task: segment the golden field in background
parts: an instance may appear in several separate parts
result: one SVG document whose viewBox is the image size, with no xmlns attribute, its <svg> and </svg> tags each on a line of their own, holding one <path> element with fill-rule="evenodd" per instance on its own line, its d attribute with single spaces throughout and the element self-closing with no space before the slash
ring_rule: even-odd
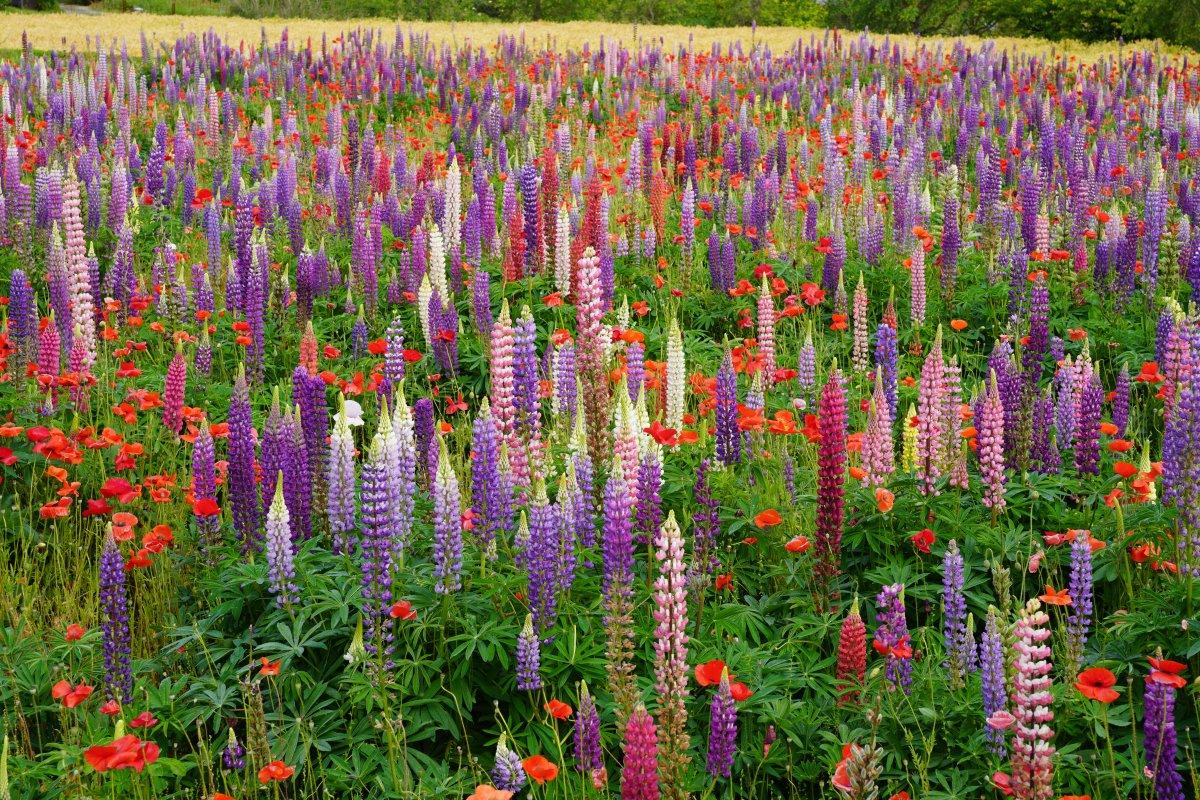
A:
<svg viewBox="0 0 1200 800">
<path fill-rule="evenodd" d="M 275 40 L 286 28 L 293 44 L 362 27 L 387 31 L 389 39 L 395 27 L 430 34 L 435 43 L 490 45 L 501 32 L 523 34 L 531 44 L 576 49 L 587 43 L 597 45 L 602 38 L 629 44 L 636 40 L 660 40 L 670 48 L 691 42 L 697 50 L 708 50 L 712 44 L 763 42 L 775 50 L 787 49 L 799 39 L 824 38 L 825 30 L 781 27 L 697 28 L 583 21 L 565 23 L 435 22 L 383 19 L 331 20 L 295 19 L 247 19 L 238 17 L 138 14 L 0 13 L 0 49 L 19 48 L 25 32 L 36 49 L 94 48 L 97 36 L 102 44 L 126 40 L 133 51 L 143 31 L 153 40 L 173 40 L 183 34 L 214 31 L 229 43 L 258 44 L 263 34 Z M 1077 42 L 1051 42 L 1035 39 L 962 37 L 976 47 L 990 40 L 1003 49 L 1045 56 L 1060 54 L 1089 60 L 1117 54 L 1117 43 L 1085 45 Z M 955 41 L 948 37 L 920 37 L 899 35 L 891 40 L 909 43 L 919 40 L 930 46 Z M 1171 53 L 1183 53 L 1180 49 L 1153 42 L 1125 43 L 1125 49 L 1148 47 Z"/>
</svg>

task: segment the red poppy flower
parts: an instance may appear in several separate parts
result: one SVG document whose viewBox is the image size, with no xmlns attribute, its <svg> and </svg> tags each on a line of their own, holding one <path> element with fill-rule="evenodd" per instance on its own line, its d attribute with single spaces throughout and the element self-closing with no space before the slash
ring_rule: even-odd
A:
<svg viewBox="0 0 1200 800">
<path fill-rule="evenodd" d="M 931 545 L 937 540 L 933 530 L 926 528 L 910 536 L 910 540 L 915 548 L 919 551 L 927 554 L 931 552 Z"/>
<path fill-rule="evenodd" d="M 544 707 L 548 713 L 556 719 L 561 720 L 566 720 L 572 715 L 573 711 L 570 705 L 556 699 L 551 699 Z"/>
<path fill-rule="evenodd" d="M 1110 670 L 1099 667 L 1092 667 L 1079 674 L 1078 679 L 1075 684 L 1076 688 L 1086 697 L 1106 704 L 1118 699 L 1119 693 L 1112 688 L 1116 682 L 1116 678 Z"/>
<path fill-rule="evenodd" d="M 287 765 L 281 760 L 275 760 L 263 767 L 258 773 L 258 779 L 261 784 L 266 784 L 274 781 L 279 782 L 286 780 L 294 774 L 294 768 Z"/>
<path fill-rule="evenodd" d="M 399 619 L 407 621 L 416 619 L 418 613 L 413 609 L 410 600 L 401 600 L 392 606 L 389 613 L 392 618 Z"/>
<path fill-rule="evenodd" d="M 556 778 L 558 774 L 558 766 L 541 755 L 534 755 L 522 761 L 522 765 L 528 777 L 536 783 L 541 785 Z"/>
<path fill-rule="evenodd" d="M 760 529 L 777 525 L 782 522 L 782 517 L 776 509 L 772 508 L 758 513 L 754 518 L 754 525 Z"/>
<path fill-rule="evenodd" d="M 733 699 L 737 702 L 742 702 L 753 696 L 753 692 L 742 682 L 738 681 L 731 681 L 730 686 L 730 692 Z"/>
<path fill-rule="evenodd" d="M 61 680 L 52 687 L 52 698 L 61 700 L 64 707 L 70 709 L 77 707 L 88 698 L 94 690 L 92 686 L 82 683 L 72 686 L 68 680 Z"/>
<path fill-rule="evenodd" d="M 715 588 L 719 591 L 732 589 L 733 585 L 732 575 L 728 573 L 717 575 L 715 582 Z"/>
<path fill-rule="evenodd" d="M 97 745 L 89 748 L 84 752 L 85 758 L 95 771 L 102 773 L 110 770 L 130 768 L 140 773 L 146 765 L 154 763 L 159 757 L 159 746 L 153 742 L 144 742 L 134 735 L 127 734 L 106 745 Z"/>
<path fill-rule="evenodd" d="M 272 662 L 266 657 L 260 657 L 261 666 L 259 672 L 260 676 L 279 676 L 281 661 L 276 661 Z"/>
<path fill-rule="evenodd" d="M 193 502 L 193 514 L 202 517 L 206 517 L 219 515 L 221 510 L 219 505 L 213 498 L 204 498 Z"/>
<path fill-rule="evenodd" d="M 785 544 L 785 548 L 788 552 L 795 553 L 805 553 L 811 546 L 811 541 L 806 537 L 801 535 L 793 538 Z"/>
<path fill-rule="evenodd" d="M 159 722 L 150 711 L 143 711 L 137 715 L 134 719 L 129 722 L 129 727 L 135 729 L 152 727 Z"/>
<path fill-rule="evenodd" d="M 673 428 L 668 428 L 663 426 L 660 421 L 656 420 L 649 427 L 643 428 L 643 432 L 651 436 L 658 444 L 670 447 L 676 445 L 678 440 L 677 430 Z"/>
<path fill-rule="evenodd" d="M 86 632 L 86 630 L 81 624 L 73 623 L 67 626 L 65 634 L 65 640 L 71 642 L 80 640 Z"/>
<path fill-rule="evenodd" d="M 719 684 L 722 675 L 727 669 L 725 662 L 719 659 L 714 659 L 695 666 L 694 675 L 697 682 L 700 686 L 707 686 Z"/>
</svg>

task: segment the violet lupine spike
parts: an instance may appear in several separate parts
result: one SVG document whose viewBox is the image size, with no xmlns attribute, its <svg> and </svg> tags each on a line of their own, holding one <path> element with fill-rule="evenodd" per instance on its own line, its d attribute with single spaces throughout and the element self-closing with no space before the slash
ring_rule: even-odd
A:
<svg viewBox="0 0 1200 800">
<path fill-rule="evenodd" d="M 738 462 L 741 457 L 742 434 L 737 424 L 737 379 L 731 355 L 727 348 L 717 372 L 715 389 L 716 409 L 716 457 L 723 464 L 728 465 Z"/>
<path fill-rule="evenodd" d="M 473 424 L 472 451 L 470 462 L 472 511 L 476 522 L 474 530 L 481 544 L 481 549 L 490 561 L 497 557 L 495 542 L 497 533 L 504 528 L 501 513 L 500 434 L 490 410 L 490 403 L 485 397 Z"/>
<path fill-rule="evenodd" d="M 219 544 L 220 510 L 216 503 L 216 472 L 214 443 L 207 420 L 202 419 L 193 445 L 192 464 L 192 476 L 193 516 L 199 536 L 206 550 L 210 552 Z M 210 501 L 216 513 L 210 513 L 211 509 L 203 509 L 203 514 L 195 510 L 205 501 Z"/>
<path fill-rule="evenodd" d="M 244 367 L 241 367 L 235 380 L 228 418 L 230 434 L 229 439 L 228 490 L 232 508 L 233 523 L 244 553 L 260 548 L 259 523 L 260 506 L 255 467 L 255 442 L 257 437 L 253 425 L 249 394 Z"/>
<path fill-rule="evenodd" d="M 531 692 L 542 688 L 543 682 L 540 673 L 540 640 L 533 626 L 532 614 L 527 614 L 524 625 L 518 637 L 516 658 L 517 670 L 517 690 Z"/>
<path fill-rule="evenodd" d="M 1098 375 L 1091 374 L 1083 386 L 1078 418 L 1078 435 L 1075 448 L 1075 470 L 1081 474 L 1098 474 L 1100 457 L 1099 444 L 1099 430 L 1103 397 L 1103 391 L 1100 385 Z"/>
<path fill-rule="evenodd" d="M 597 776 L 604 770 L 604 763 L 600 732 L 600 719 L 596 705 L 587 687 L 586 681 L 580 684 L 580 698 L 575 717 L 573 736 L 576 769 L 588 775 Z"/>
<path fill-rule="evenodd" d="M 1067 618 L 1067 645 L 1068 655 L 1071 663 L 1067 666 L 1075 672 L 1082 668 L 1084 660 L 1084 650 L 1088 637 L 1093 610 L 1093 586 L 1091 532 L 1086 530 L 1076 530 L 1072 541 L 1068 593 L 1071 599 L 1071 603 Z"/>
<path fill-rule="evenodd" d="M 1174 675 L 1156 670 L 1147 678 L 1144 699 L 1143 742 L 1146 772 L 1153 780 L 1155 800 L 1182 800 L 1185 796 L 1177 763 L 1177 735 L 1174 710 L 1177 690 L 1169 681 Z"/>
<path fill-rule="evenodd" d="M 20 269 L 14 269 L 9 279 L 8 333 L 15 353 L 11 367 L 12 374 L 22 377 L 25 375 L 25 366 L 36 361 L 36 343 L 38 331 L 37 305 L 33 290 L 26 273 Z"/>
<path fill-rule="evenodd" d="M 975 642 L 968 632 L 966 601 L 964 593 L 964 560 L 955 539 L 948 543 L 943 560 L 943 633 L 944 645 L 948 660 L 951 684 L 957 687 L 962 686 L 968 673 L 972 671 L 975 661 Z"/>
<path fill-rule="evenodd" d="M 124 705 L 133 700 L 133 683 L 131 665 L 131 645 L 129 621 L 129 607 L 124 562 L 110 525 L 107 531 L 100 558 L 99 571 L 99 597 L 102 617 L 101 621 L 104 658 L 106 694 Z"/>
<path fill-rule="evenodd" d="M 507 746 L 506 736 L 502 734 L 496 748 L 494 766 L 490 774 L 495 787 L 500 790 L 514 793 L 519 791 L 526 785 L 527 777 L 519 755 Z"/>
<path fill-rule="evenodd" d="M 362 616 L 364 623 L 364 643 L 369 656 L 378 659 L 383 668 L 389 668 L 394 642 L 394 623 L 389 613 L 392 602 L 392 536 L 394 528 L 394 512 L 392 494 L 389 487 L 391 469 L 384 434 L 377 432 L 372 440 L 368 457 L 362 469 L 360 497 L 361 510 L 360 541 L 359 547 L 362 573 Z"/>
<path fill-rule="evenodd" d="M 997 713 L 1006 710 L 1008 694 L 1006 682 L 1006 661 L 1004 651 L 1004 636 L 997 609 L 990 606 L 979 647 L 983 713 L 985 720 L 992 720 Z M 1001 759 L 1007 754 L 1004 727 L 986 722 L 985 727 L 985 738 L 992 753 Z"/>
<path fill-rule="evenodd" d="M 900 688 L 907 694 L 911 691 L 912 671 L 912 654 L 904 604 L 904 584 L 897 583 L 883 587 L 877 597 L 877 608 L 876 619 L 878 627 L 875 633 L 875 639 L 878 647 L 884 647 L 887 655 L 886 675 L 893 689 Z"/>
<path fill-rule="evenodd" d="M 560 548 L 560 531 L 563 523 L 558 513 L 558 508 L 549 502 L 543 479 L 537 478 L 534 483 L 529 509 L 529 541 L 527 546 L 526 563 L 528 582 L 528 601 L 536 629 L 541 632 L 554 625 L 557 608 L 558 568 L 561 557 Z"/>
<path fill-rule="evenodd" d="M 707 771 L 712 778 L 730 778 L 736 748 L 737 732 L 737 712 L 730 686 L 728 671 L 724 670 L 717 692 L 713 696 L 710 709 L 710 726 L 707 757 Z"/>
</svg>

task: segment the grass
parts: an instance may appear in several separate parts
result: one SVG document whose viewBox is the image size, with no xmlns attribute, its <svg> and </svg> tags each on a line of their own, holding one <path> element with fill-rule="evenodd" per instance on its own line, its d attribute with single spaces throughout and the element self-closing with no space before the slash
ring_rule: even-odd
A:
<svg viewBox="0 0 1200 800">
<path fill-rule="evenodd" d="M 706 50 L 714 44 L 762 42 L 777 52 L 790 47 L 799 39 L 826 37 L 824 29 L 773 27 L 710 28 L 587 21 L 561 23 L 433 22 L 377 17 L 350 19 L 273 18 L 253 19 L 218 15 L 227 12 L 227 0 L 176 0 L 177 16 L 166 13 L 81 15 L 60 13 L 17 12 L 4 15 L 5 24 L 0 27 L 0 49 L 20 47 L 24 33 L 36 49 L 91 48 L 96 42 L 135 41 L 143 32 L 152 39 L 172 41 L 181 34 L 214 31 L 231 43 L 257 44 L 263 37 L 276 38 L 286 28 L 293 42 L 362 27 L 390 28 L 398 23 L 415 32 L 429 34 L 433 43 L 490 42 L 504 32 L 522 34 L 534 44 L 548 43 L 557 48 L 578 48 L 586 43 L 597 44 L 602 38 L 627 44 L 639 40 L 661 40 L 666 47 L 687 46 Z M 1024 54 L 1091 61 L 1117 55 L 1118 43 L 1091 44 L 1012 38 L 989 40 L 976 37 L 920 37 L 899 35 L 889 39 L 912 45 L 919 39 L 924 46 L 949 48 L 957 40 L 977 48 L 992 40 L 998 48 Z M 1189 51 L 1157 42 L 1126 43 L 1123 48 L 1155 48 L 1181 59 Z M 130 0 L 129 5 L 139 4 L 151 11 L 170 11 L 173 0 Z M 119 9 L 121 0 L 106 0 L 106 7 Z"/>
</svg>

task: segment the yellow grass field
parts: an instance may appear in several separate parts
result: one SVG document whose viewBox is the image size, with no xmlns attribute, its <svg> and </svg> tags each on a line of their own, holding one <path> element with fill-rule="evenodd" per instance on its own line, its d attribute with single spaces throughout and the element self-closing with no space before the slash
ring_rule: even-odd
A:
<svg viewBox="0 0 1200 800">
<path fill-rule="evenodd" d="M 706 50 L 714 43 L 763 41 L 775 50 L 788 48 L 798 39 L 823 38 L 826 31 L 800 28 L 690 28 L 682 26 L 656 26 L 584 21 L 565 23 L 534 22 L 524 23 L 438 22 L 381 19 L 337 20 L 277 19 L 254 20 L 234 17 L 137 14 L 84 15 L 60 13 L 8 13 L 0 15 L 0 48 L 20 48 L 23 32 L 37 49 L 89 48 L 89 42 L 137 41 L 143 31 L 154 40 L 173 40 L 182 34 L 215 31 L 228 42 L 258 43 L 264 31 L 268 38 L 276 39 L 285 28 L 294 43 L 361 27 L 392 31 L 398 23 L 406 30 L 430 33 L 435 42 L 489 44 L 503 31 L 522 33 L 534 44 L 548 43 L 557 48 L 577 48 L 588 42 L 596 46 L 602 38 L 630 44 L 636 40 L 660 40 L 669 47 L 691 43 L 695 48 Z M 1117 54 L 1116 43 L 1085 45 L 1075 42 L 1054 43 L 1035 39 L 1001 38 L 994 40 L 999 47 L 1044 56 L 1066 56 L 1089 60 Z M 1125 49 L 1148 47 L 1174 53 L 1183 51 L 1155 42 L 1126 43 Z M 921 41 L 932 46 L 952 40 L 925 36 Z M 891 39 L 910 43 L 919 37 L 896 36 Z M 966 37 L 975 46 L 986 40 Z"/>
</svg>

